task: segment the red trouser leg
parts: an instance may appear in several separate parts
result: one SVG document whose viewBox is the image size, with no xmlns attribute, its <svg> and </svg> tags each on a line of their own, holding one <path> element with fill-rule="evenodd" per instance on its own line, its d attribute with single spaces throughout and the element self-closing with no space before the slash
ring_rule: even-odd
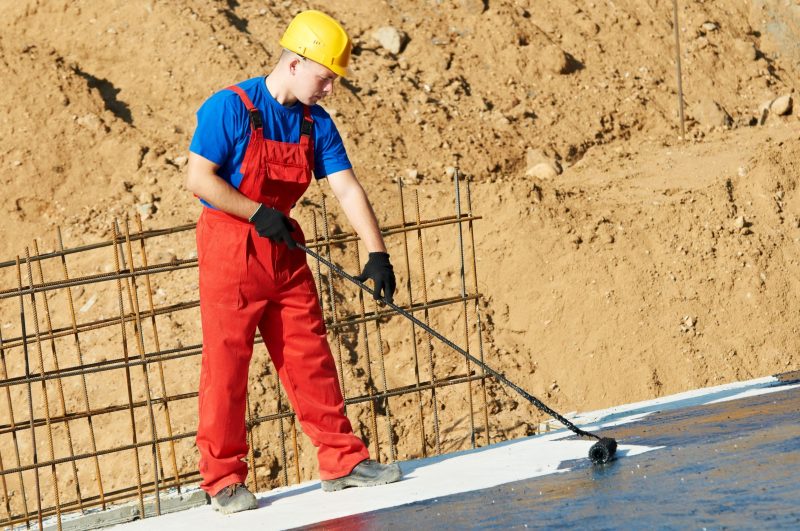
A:
<svg viewBox="0 0 800 531">
<path fill-rule="evenodd" d="M 241 460 L 247 456 L 245 416 L 248 370 L 252 354 L 255 330 L 266 302 L 245 304 L 241 295 L 241 282 L 246 273 L 247 229 L 241 226 L 217 221 L 204 216 L 198 221 L 197 234 L 200 277 L 200 303 L 203 337 L 203 348 L 199 392 L 199 418 L 196 443 L 200 454 L 199 468 L 203 479 L 201 487 L 211 495 L 231 484 L 245 481 L 247 474 L 247 464 Z"/>
<path fill-rule="evenodd" d="M 332 479 L 347 475 L 358 463 L 370 457 L 363 441 L 353 434 L 351 425 L 344 413 L 344 406 L 335 365 L 330 350 L 312 275 L 301 251 L 286 251 L 294 253 L 290 277 L 267 306 L 259 327 L 279 376 L 304 432 L 318 449 L 319 474 L 321 479 Z"/>
</svg>

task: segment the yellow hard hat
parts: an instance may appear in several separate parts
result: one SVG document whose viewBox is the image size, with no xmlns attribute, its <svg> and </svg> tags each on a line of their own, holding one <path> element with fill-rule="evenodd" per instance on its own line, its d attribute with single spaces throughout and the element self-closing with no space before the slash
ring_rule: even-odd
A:
<svg viewBox="0 0 800 531">
<path fill-rule="evenodd" d="M 351 53 L 352 43 L 344 28 L 335 20 L 326 14 L 316 10 L 307 10 L 296 15 L 287 28 L 280 41 L 280 46 L 284 48 L 323 65 L 338 75 L 343 77 L 347 75 L 347 68 Z"/>
</svg>

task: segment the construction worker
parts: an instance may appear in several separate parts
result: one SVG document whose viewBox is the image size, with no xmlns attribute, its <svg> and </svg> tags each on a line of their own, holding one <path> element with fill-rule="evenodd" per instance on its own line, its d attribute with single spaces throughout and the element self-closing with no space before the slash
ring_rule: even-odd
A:
<svg viewBox="0 0 800 531">
<path fill-rule="evenodd" d="M 211 96 L 197 112 L 197 126 L 191 143 L 186 186 L 204 204 L 196 229 L 203 345 L 199 393 L 199 420 L 196 441 L 200 454 L 201 487 L 211 496 L 212 507 L 225 514 L 257 507 L 255 496 L 245 487 L 247 446 L 245 424 L 246 390 L 255 332 L 258 328 L 304 432 L 318 449 L 319 472 L 325 492 L 353 486 L 370 486 L 398 481 L 402 475 L 398 464 L 386 465 L 371 461 L 366 446 L 353 432 L 350 422 L 344 415 L 343 400 L 312 276 L 303 252 L 294 243 L 306 241 L 301 228 L 289 213 L 313 179 L 326 179 L 370 255 L 359 279 L 372 279 L 376 298 L 392 299 L 396 280 L 371 204 L 353 171 L 340 136 L 329 114 L 316 103 L 331 93 L 337 78 L 346 75 L 352 43 L 342 26 L 326 14 L 311 10 L 296 15 L 281 38 L 282 55 L 270 74 L 238 83 Z"/>
</svg>

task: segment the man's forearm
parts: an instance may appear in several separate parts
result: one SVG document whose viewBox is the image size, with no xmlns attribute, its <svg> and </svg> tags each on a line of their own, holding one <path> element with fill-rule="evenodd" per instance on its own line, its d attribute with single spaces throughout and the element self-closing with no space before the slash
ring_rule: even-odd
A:
<svg viewBox="0 0 800 531">
<path fill-rule="evenodd" d="M 350 187 L 345 194 L 338 198 L 343 209 L 350 223 L 365 245 L 368 252 L 386 252 L 385 244 L 374 212 L 363 188 L 359 185 Z"/>
<path fill-rule="evenodd" d="M 255 212 L 260 204 L 248 198 L 209 169 L 201 164 L 194 167 L 190 166 L 187 173 L 186 186 L 188 190 L 220 210 L 244 219 L 248 219 Z"/>
</svg>

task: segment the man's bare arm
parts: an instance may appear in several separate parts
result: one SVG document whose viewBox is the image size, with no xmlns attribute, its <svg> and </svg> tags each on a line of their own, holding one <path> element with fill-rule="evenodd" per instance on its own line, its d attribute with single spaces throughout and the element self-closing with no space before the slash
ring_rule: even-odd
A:
<svg viewBox="0 0 800 531">
<path fill-rule="evenodd" d="M 197 154 L 190 152 L 188 160 L 188 168 L 185 183 L 185 187 L 191 192 L 211 204 L 216 208 L 244 219 L 249 219 L 258 208 L 260 204 L 251 200 L 217 175 L 219 165 Z"/>
<path fill-rule="evenodd" d="M 387 252 L 375 215 L 365 191 L 356 177 L 352 169 L 347 169 L 329 175 L 327 179 L 334 194 L 340 203 L 349 221 L 366 246 L 368 252 Z"/>
</svg>

